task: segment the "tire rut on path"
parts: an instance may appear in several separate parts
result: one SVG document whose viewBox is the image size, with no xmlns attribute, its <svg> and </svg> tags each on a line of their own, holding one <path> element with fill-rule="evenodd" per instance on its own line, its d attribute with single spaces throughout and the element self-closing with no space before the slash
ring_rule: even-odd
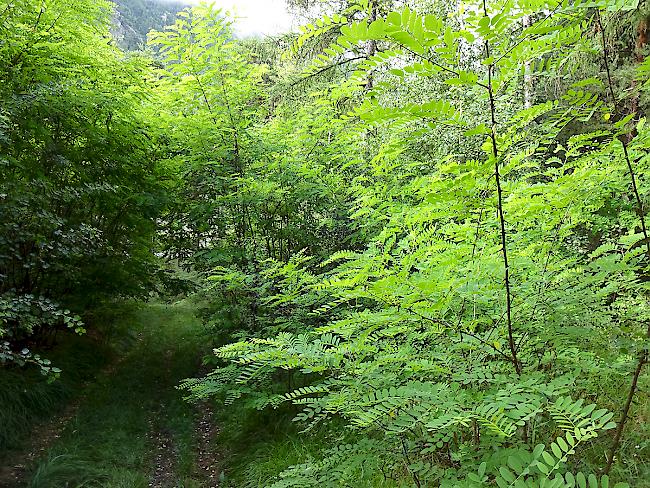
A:
<svg viewBox="0 0 650 488">
<path fill-rule="evenodd" d="M 29 470 L 36 460 L 45 456 L 47 452 L 61 436 L 69 423 L 75 416 L 85 398 L 85 393 L 81 393 L 62 409 L 64 410 L 52 418 L 38 423 L 32 428 L 30 434 L 26 437 L 29 439 L 28 446 L 10 454 L 3 461 L 4 465 L 0 467 L 0 488 L 14 488 L 26 485 L 28 481 Z M 96 374 L 94 379 L 85 382 L 80 391 L 85 391 L 88 386 L 102 376 L 107 376 L 112 374 L 125 356 L 120 356 L 115 358 L 106 365 Z"/>
<path fill-rule="evenodd" d="M 176 485 L 175 467 L 177 454 L 174 448 L 173 442 L 173 438 L 170 432 L 165 429 L 156 431 L 152 423 L 152 433 L 149 437 L 152 442 L 156 447 L 155 462 L 155 466 L 148 486 L 154 488 L 170 488 Z"/>
<path fill-rule="evenodd" d="M 213 420 L 213 412 L 209 401 L 203 401 L 197 404 L 198 416 L 196 427 L 196 433 L 198 442 L 196 460 L 196 467 L 199 475 L 204 484 L 203 488 L 219 488 L 222 476 L 221 468 L 222 460 L 222 454 L 216 449 L 215 444 L 216 437 L 218 433 L 218 429 Z"/>
<path fill-rule="evenodd" d="M 45 455 L 47 451 L 56 441 L 60 437 L 69 421 L 75 416 L 80 404 L 80 399 L 77 400 L 65 407 L 64 411 L 53 419 L 40 423 L 33 428 L 29 436 L 30 442 L 30 448 L 10 454 L 4 461 L 4 466 L 0 467 L 0 488 L 13 488 L 26 484 L 27 480 L 28 470 L 35 460 Z"/>
<path fill-rule="evenodd" d="M 154 461 L 154 466 L 149 485 L 152 488 L 171 488 L 176 486 L 176 467 L 178 454 L 174 446 L 173 434 L 166 428 L 155 425 L 154 419 L 149 419 L 150 429 L 149 439 L 154 446 L 156 451 Z M 173 351 L 167 350 L 164 354 L 165 367 L 164 384 L 171 384 L 171 379 Z M 161 403 L 157 417 L 162 417 L 165 407 L 164 403 Z"/>
</svg>

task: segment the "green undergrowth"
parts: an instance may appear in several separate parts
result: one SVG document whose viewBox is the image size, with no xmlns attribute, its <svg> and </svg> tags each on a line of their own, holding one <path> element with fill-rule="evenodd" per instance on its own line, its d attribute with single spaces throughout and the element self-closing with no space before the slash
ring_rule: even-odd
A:
<svg viewBox="0 0 650 488">
<path fill-rule="evenodd" d="M 307 439 L 299 437 L 295 428 L 290 424 L 288 416 L 275 411 L 259 411 L 232 406 L 226 407 L 219 403 L 215 417 L 220 429 L 217 442 L 221 445 L 227 446 L 225 467 L 224 465 L 225 483 L 226 487 L 261 487 L 285 468 L 314 454 L 322 445 L 321 435 L 314 435 Z"/>
<path fill-rule="evenodd" d="M 295 413 L 292 409 L 284 408 L 259 411 L 235 405 L 224 407 L 222 403 L 217 403 L 215 420 L 219 427 L 219 434 L 216 443 L 224 448 L 225 460 L 223 468 L 224 488 L 262 488 L 270 486 L 281 478 L 281 474 L 294 466 L 322 458 L 323 452 L 333 445 L 358 442 L 360 438 L 351 432 L 340 422 L 320 426 L 306 433 L 301 433 L 302 425 L 290 421 Z M 355 488 L 391 488 L 411 486 L 406 477 L 402 480 L 387 479 L 374 472 L 361 470 L 357 471 L 354 483 Z"/>
<path fill-rule="evenodd" d="M 216 443 L 224 448 L 225 460 L 223 466 L 224 488 L 266 488 L 290 474 L 292 467 L 324 458 L 332 445 L 354 444 L 364 440 L 362 436 L 346 430 L 342 422 L 334 422 L 328 425 L 322 425 L 306 433 L 299 432 L 304 425 L 290 421 L 295 412 L 285 408 L 258 411 L 237 405 L 225 406 L 220 402 L 216 402 L 215 421 L 219 426 L 219 434 Z M 638 488 L 650 488 L 650 474 L 647 455 L 648 441 L 643 419 L 647 418 L 649 403 L 645 401 L 637 406 L 639 420 L 630 426 L 625 442 L 621 450 L 623 460 L 616 465 L 613 474 L 619 479 L 640 480 L 634 486 Z M 414 486 L 405 463 L 403 473 L 384 477 L 378 471 L 359 469 L 353 485 L 341 485 L 359 488 L 373 488 L 378 487 L 393 488 Z M 590 469 L 597 467 L 601 453 L 594 444 L 582 463 L 583 467 Z M 395 452 L 395 460 L 402 457 L 400 452 Z"/>
<path fill-rule="evenodd" d="M 80 336 L 72 332 L 60 331 L 52 348 L 37 348 L 33 351 L 52 361 L 52 364 L 62 370 L 60 377 L 55 381 L 49 383 L 35 367 L 14 367 L 0 368 L 0 461 L 13 451 L 27 447 L 29 433 L 41 422 L 45 422 L 61 413 L 64 407 L 80 395 L 84 388 L 115 356 L 116 349 L 127 348 L 132 339 L 125 328 L 125 319 L 133 310 L 133 304 L 121 303 L 103 307 L 87 320 L 92 327 L 90 333 Z"/>
<path fill-rule="evenodd" d="M 175 387 L 180 380 L 197 372 L 202 344 L 199 325 L 194 317 L 192 303 L 183 302 L 171 305 L 153 303 L 134 307 L 116 323 L 110 341 L 116 359 L 104 367 L 93 381 L 88 383 L 77 411 L 67 425 L 62 435 L 32 469 L 28 486 L 32 488 L 93 486 L 134 488 L 149 486 L 156 464 L 157 447 L 162 441 L 168 450 L 165 470 L 171 472 L 176 486 L 190 487 L 201 486 L 194 478 L 194 444 L 195 408 L 183 400 L 182 395 Z"/>
</svg>

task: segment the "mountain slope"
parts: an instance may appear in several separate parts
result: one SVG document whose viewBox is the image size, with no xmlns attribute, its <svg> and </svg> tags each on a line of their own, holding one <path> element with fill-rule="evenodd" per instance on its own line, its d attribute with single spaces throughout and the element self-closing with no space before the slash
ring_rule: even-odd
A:
<svg viewBox="0 0 650 488">
<path fill-rule="evenodd" d="M 128 50 L 136 50 L 145 45 L 147 33 L 153 29 L 158 30 L 173 22 L 176 13 L 186 7 L 188 3 L 181 1 L 142 0 L 113 0 L 116 5 L 116 10 L 113 31 L 113 35 L 121 47 Z"/>
</svg>

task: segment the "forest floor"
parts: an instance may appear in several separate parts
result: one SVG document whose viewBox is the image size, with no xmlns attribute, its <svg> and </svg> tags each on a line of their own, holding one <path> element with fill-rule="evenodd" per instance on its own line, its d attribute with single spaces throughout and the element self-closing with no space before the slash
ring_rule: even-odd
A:
<svg viewBox="0 0 650 488">
<path fill-rule="evenodd" d="M 113 346 L 116 350 L 112 360 L 84 385 L 79 395 L 50 420 L 36 424 L 23 444 L 24 448 L 15 450 L 3 458 L 0 467 L 0 488 L 77 486 L 100 486 L 110 488 L 170 487 L 211 488 L 219 486 L 221 454 L 214 448 L 217 433 L 210 404 L 192 405 L 183 400 L 184 392 L 176 388 L 180 381 L 200 373 L 201 356 L 206 352 L 205 341 L 199 321 L 195 317 L 193 304 L 182 302 L 173 305 L 159 304 L 144 304 L 126 315 L 117 326 L 117 341 Z"/>
</svg>

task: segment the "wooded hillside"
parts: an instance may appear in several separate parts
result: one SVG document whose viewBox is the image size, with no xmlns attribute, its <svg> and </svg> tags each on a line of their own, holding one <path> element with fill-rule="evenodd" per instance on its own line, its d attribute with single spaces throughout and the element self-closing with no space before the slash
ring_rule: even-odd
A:
<svg viewBox="0 0 650 488">
<path fill-rule="evenodd" d="M 187 2 L 180 2 L 161 0 L 115 0 L 115 5 L 111 31 L 114 38 L 121 47 L 126 50 L 137 50 L 145 47 L 147 34 L 152 29 L 160 30 L 165 26 L 173 22 L 177 13 L 187 6 Z"/>
</svg>

